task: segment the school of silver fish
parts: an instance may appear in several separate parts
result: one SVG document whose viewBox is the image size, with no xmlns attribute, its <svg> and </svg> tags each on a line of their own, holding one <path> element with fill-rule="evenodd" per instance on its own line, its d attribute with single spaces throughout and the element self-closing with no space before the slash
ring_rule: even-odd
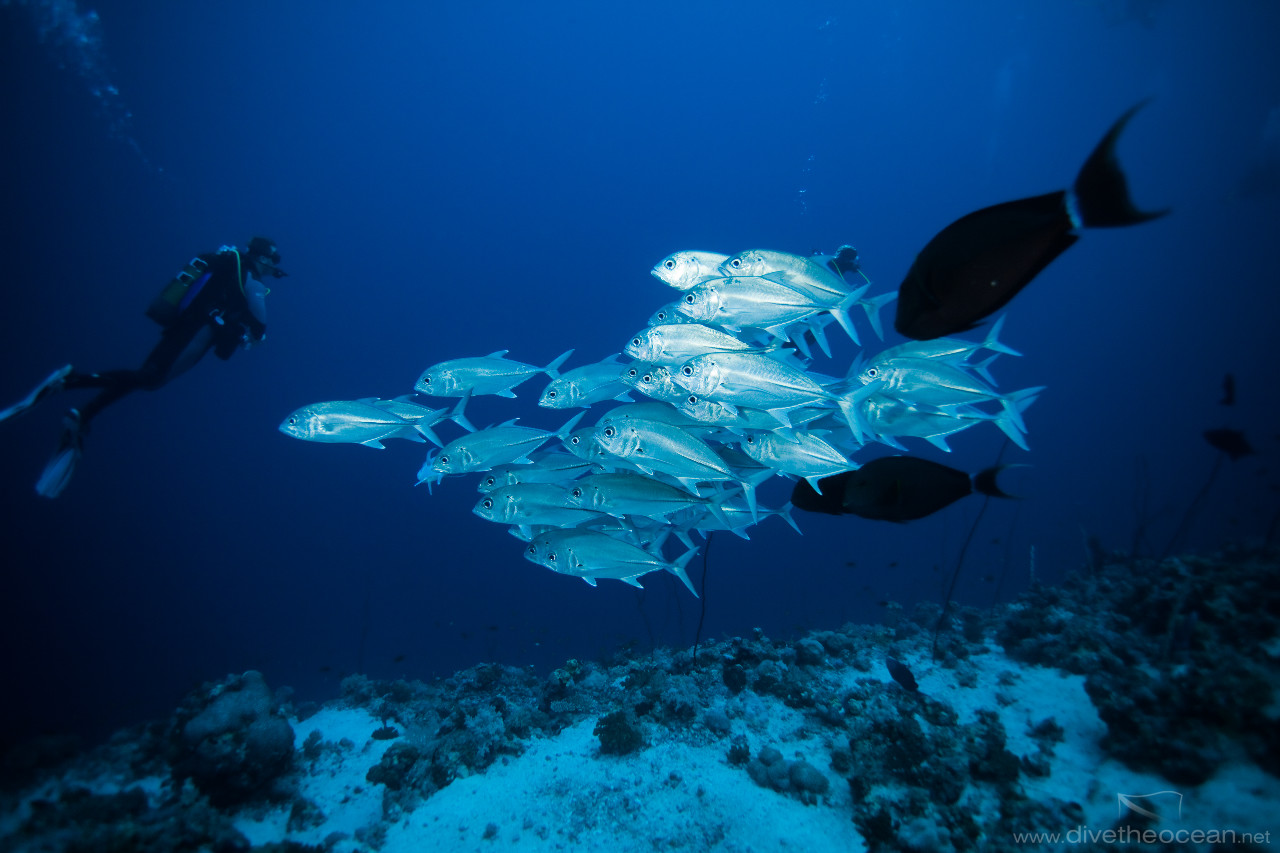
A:
<svg viewBox="0 0 1280 853">
<path fill-rule="evenodd" d="M 651 273 L 680 294 L 657 311 L 617 354 L 562 372 L 572 349 L 542 367 L 507 359 L 507 351 L 445 361 L 425 369 L 413 387 L 418 396 L 456 398 L 458 402 L 436 409 L 411 396 L 317 403 L 297 409 L 279 426 L 283 433 L 303 440 L 383 447 L 382 441 L 393 437 L 436 444 L 417 476 L 420 484 L 472 473 L 480 475 L 477 516 L 509 527 L 530 562 L 592 584 L 607 577 L 636 586 L 648 572 L 667 571 L 698 595 L 684 568 L 699 550 L 692 536 L 722 529 L 742 536 L 763 518 L 777 515 L 798 531 L 790 504 L 771 509 L 757 504 L 756 488 L 773 475 L 805 480 L 820 492 L 821 478 L 860 467 L 854 457 L 872 442 L 904 450 L 903 439 L 922 439 L 945 451 L 949 435 L 989 422 L 1026 450 L 1024 412 L 1044 388 L 1035 387 L 1007 393 L 997 390 L 989 368 L 997 356 L 1019 354 L 999 341 L 1003 318 L 979 342 L 943 338 L 905 343 L 860 356 L 837 377 L 813 371 L 811 341 L 830 359 L 826 329 L 833 322 L 861 347 L 850 309 L 860 305 L 876 338 L 883 339 L 879 313 L 897 294 L 867 297 L 871 283 L 858 267 L 826 256 L 806 257 L 759 249 L 727 255 L 704 251 L 677 251 L 656 264 Z M 515 396 L 514 388 L 540 374 L 550 377 L 538 405 L 559 411 L 609 405 L 593 426 L 578 426 L 588 412 L 577 412 L 551 431 L 505 423 L 476 430 L 463 413 L 469 400 L 479 395 Z M 451 420 L 465 432 L 443 444 L 434 429 Z M 664 546 L 673 536 L 683 548 L 674 560 L 664 556 Z"/>
</svg>

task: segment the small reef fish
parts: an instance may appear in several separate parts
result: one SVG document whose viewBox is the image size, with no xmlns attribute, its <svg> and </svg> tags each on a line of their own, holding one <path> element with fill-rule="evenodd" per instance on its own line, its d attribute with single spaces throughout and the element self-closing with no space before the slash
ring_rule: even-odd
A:
<svg viewBox="0 0 1280 853">
<path fill-rule="evenodd" d="M 929 460 L 906 456 L 889 456 L 867 462 L 858 469 L 828 477 L 821 481 L 821 493 L 805 481 L 798 482 L 793 490 L 791 501 L 796 507 L 807 511 L 831 514 L 852 514 L 866 519 L 904 522 L 925 517 L 974 492 L 994 497 L 1013 498 L 997 486 L 997 474 L 1009 465 L 992 466 L 974 475 Z"/>
<path fill-rule="evenodd" d="M 1025 425 L 1021 421 L 1021 415 L 1038 397 L 1040 388 L 1032 388 L 1010 394 L 1005 397 L 1019 417 L 1016 423 L 1005 410 L 997 414 L 985 413 L 970 405 L 949 406 L 942 408 L 914 404 L 883 394 L 873 394 L 862 402 L 859 412 L 870 430 L 882 442 L 905 450 L 895 439 L 899 437 L 916 437 L 924 439 L 945 452 L 952 451 L 946 441 L 946 437 L 984 422 L 992 422 L 1002 430 L 1010 440 L 1024 450 L 1029 450 L 1025 437 Z"/>
<path fill-rule="evenodd" d="M 654 571 L 663 570 L 675 575 L 696 598 L 698 595 L 684 568 L 698 550 L 691 549 L 678 559 L 670 562 L 640 546 L 625 542 L 600 531 L 586 530 L 560 530 L 549 532 L 537 538 L 526 551 L 526 557 L 541 556 L 541 565 L 559 573 L 580 577 L 594 587 L 598 579 L 611 578 L 642 588 L 637 578 Z"/>
<path fill-rule="evenodd" d="M 579 407 L 587 408 L 596 403 L 611 400 L 632 401 L 627 394 L 629 387 L 619 376 L 623 365 L 614 354 L 599 362 L 572 369 L 553 379 L 544 390 L 539 400 L 539 405 L 547 408 L 560 409 Z"/>
<path fill-rule="evenodd" d="M 600 512 L 620 518 L 643 517 L 661 521 L 673 514 L 696 506 L 714 514 L 718 513 L 719 498 L 704 498 L 693 495 L 683 489 L 641 474 L 622 471 L 591 474 L 569 485 L 567 489 L 567 502 L 571 505 Z M 727 523 L 722 513 L 720 517 Z"/>
<path fill-rule="evenodd" d="M 498 465 L 514 462 L 530 462 L 528 455 L 553 438 L 565 439 L 585 414 L 581 411 L 554 433 L 535 428 L 516 426 L 515 419 L 465 435 L 452 441 L 433 456 L 429 456 L 419 473 L 419 483 L 432 479 L 442 481 L 445 476 L 488 470 Z"/>
<path fill-rule="evenodd" d="M 505 397 L 515 397 L 513 388 L 536 375 L 546 374 L 555 380 L 559 375 L 559 368 L 572 353 L 571 348 L 543 368 L 506 359 L 507 350 L 497 351 L 483 357 L 455 359 L 439 363 L 428 368 L 421 374 L 414 387 L 420 393 L 431 396 L 446 397 L 480 396 L 490 394 Z"/>
<path fill-rule="evenodd" d="M 711 352 L 765 352 L 776 351 L 780 345 L 758 346 L 747 343 L 724 331 L 696 322 L 679 324 L 661 324 L 648 327 L 635 335 L 623 350 L 626 354 L 640 361 L 677 368 L 690 358 Z"/>
<path fill-rule="evenodd" d="M 425 437 L 438 446 L 444 446 L 432 429 L 447 420 L 451 420 L 469 432 L 474 432 L 475 428 L 465 416 L 464 409 L 470 399 L 469 395 L 461 398 L 452 410 L 442 409 L 433 409 L 413 401 L 408 394 L 391 399 L 365 398 L 358 402 L 364 402 L 397 415 L 415 426 Z"/>
<path fill-rule="evenodd" d="M 593 438 L 608 454 L 626 461 L 648 475 L 659 471 L 682 485 L 693 494 L 697 494 L 697 484 L 703 482 L 737 481 L 734 473 L 707 443 L 677 426 L 656 421 L 628 418 L 598 426 Z"/>
<path fill-rule="evenodd" d="M 423 443 L 428 435 L 435 439 L 429 425 L 425 428 L 394 413 L 367 402 L 353 401 L 327 401 L 302 407 L 292 412 L 279 426 L 280 432 L 301 440 L 326 443 L 355 443 L 378 449 L 384 449 L 382 441 L 391 438 L 400 438 Z"/>
<path fill-rule="evenodd" d="M 845 294 L 837 301 L 809 292 L 798 290 L 780 281 L 780 274 L 771 277 L 745 276 L 710 280 L 687 291 L 676 309 L 696 321 L 736 332 L 744 328 L 760 328 L 779 338 L 789 339 L 786 328 L 823 313 L 828 313 L 850 331 L 851 339 L 858 342 L 847 317 L 847 308 L 861 296 L 866 286 Z"/>
<path fill-rule="evenodd" d="M 504 486 L 520 483 L 566 483 L 598 469 L 591 463 L 572 454 L 555 451 L 540 451 L 530 455 L 531 464 L 507 464 L 494 467 L 482 475 L 478 484 L 478 492 L 487 493 Z"/>
<path fill-rule="evenodd" d="M 741 447 L 745 453 L 763 465 L 783 473 L 803 478 L 816 491 L 821 492 L 820 482 L 823 478 L 856 468 L 856 464 L 837 449 L 817 436 L 805 431 L 793 431 L 785 438 L 774 432 L 761 432 L 748 435 L 741 440 Z"/>
<path fill-rule="evenodd" d="M 522 528 L 529 534 L 533 526 L 568 527 L 608 519 L 600 513 L 571 505 L 568 501 L 568 489 L 565 485 L 550 483 L 522 483 L 502 487 L 482 496 L 473 508 L 473 512 L 481 518 Z"/>
<path fill-rule="evenodd" d="M 1137 209 L 1131 201 L 1125 177 L 1116 160 L 1115 147 L 1120 133 L 1145 101 L 1131 108 L 1115 122 L 1082 167 L 1071 189 L 999 204 L 970 213 L 944 228 L 920 251 L 900 286 L 894 328 L 904 336 L 924 341 L 965 331 L 1004 306 L 1043 269 L 1077 240 L 1080 228 L 1129 226 L 1164 216 L 1169 210 L 1146 212 Z"/>
</svg>

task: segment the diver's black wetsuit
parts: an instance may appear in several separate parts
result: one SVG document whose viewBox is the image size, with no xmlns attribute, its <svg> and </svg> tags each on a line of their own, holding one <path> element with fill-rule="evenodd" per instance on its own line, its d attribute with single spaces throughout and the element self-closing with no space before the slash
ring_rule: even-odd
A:
<svg viewBox="0 0 1280 853">
<path fill-rule="evenodd" d="M 211 274 L 193 300 L 171 324 L 165 327 L 160 340 L 147 357 L 141 367 L 135 370 L 122 369 L 95 373 L 72 372 L 65 379 L 64 389 L 101 388 L 101 392 L 79 409 L 80 425 L 84 428 L 98 412 L 135 390 L 155 390 L 196 363 L 212 348 L 220 359 L 228 359 L 245 340 L 260 341 L 265 333 L 265 323 L 253 314 L 246 296 L 245 284 L 249 276 L 246 257 L 231 250 L 199 256 L 208 264 Z"/>
</svg>

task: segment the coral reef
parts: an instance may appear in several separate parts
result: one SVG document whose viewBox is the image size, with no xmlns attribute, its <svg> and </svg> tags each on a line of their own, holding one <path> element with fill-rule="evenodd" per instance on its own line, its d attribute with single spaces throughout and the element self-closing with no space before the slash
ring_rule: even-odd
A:
<svg viewBox="0 0 1280 853">
<path fill-rule="evenodd" d="M 193 692 L 166 722 L 140 726 L 73 760 L 62 747 L 29 751 L 3 797 L 12 818 L 0 835 L 13 850 L 248 850 L 242 828 L 275 813 L 280 839 L 256 850 L 382 850 L 409 815 L 452 785 L 519 760 L 530 749 L 573 731 L 594 734 L 589 761 L 601 770 L 646 765 L 647 797 L 669 792 L 689 803 L 708 797 L 706 767 L 659 766 L 653 755 L 701 755 L 760 794 L 813 814 L 840 809 L 871 850 L 1013 850 L 1015 832 L 1057 831 L 1084 821 L 1079 800 L 1027 793 L 1059 772 L 1061 752 L 1075 734 L 1050 704 L 1027 706 L 1033 667 L 1056 667 L 1073 674 L 1078 703 L 1095 707 L 1093 749 L 1182 787 L 1201 784 L 1231 759 L 1247 758 L 1270 775 L 1280 773 L 1273 689 L 1280 666 L 1280 602 L 1274 554 L 1241 550 L 1161 562 L 1096 559 L 1059 588 L 1036 587 L 1012 604 L 989 611 L 955 607 L 929 659 L 939 605 L 889 610 L 891 625 L 851 625 L 779 641 L 762 633 L 703 644 L 700 656 L 663 649 L 597 661 L 570 660 L 544 678 L 527 669 L 485 663 L 429 683 L 346 677 L 340 697 L 308 717 L 272 693 L 257 671 L 229 677 Z M 556 836 L 572 844 L 642 820 L 641 796 L 615 781 L 594 789 L 562 776 L 546 786 L 564 805 Z M 667 841 L 707 846 L 729 843 L 730 825 L 672 825 Z M 474 841 L 500 844 L 520 831 L 494 818 L 475 823 Z M 311 781 L 358 769 L 342 790 L 325 799 Z M 528 819 L 522 829 L 549 841 L 553 829 Z M 359 731 L 331 729 L 337 719 L 359 720 Z M 294 725 L 306 733 L 295 749 Z M 48 756 L 43 770 L 29 756 Z"/>
<path fill-rule="evenodd" d="M 293 729 L 280 711 L 261 673 L 250 671 L 238 676 L 231 676 L 219 683 L 205 686 L 190 695 L 173 720 L 170 729 L 170 759 L 176 780 L 189 778 L 217 806 L 228 806 L 270 793 L 270 784 L 290 769 L 293 759 Z"/>
<path fill-rule="evenodd" d="M 1197 785 L 1208 779 L 1229 753 L 1227 742 L 1241 743 L 1250 758 L 1273 774 L 1280 773 L 1280 729 L 1276 725 L 1272 688 L 1280 676 L 1280 651 L 1273 643 L 1280 618 L 1280 586 L 1275 583 L 1275 554 L 1237 546 L 1215 555 L 1154 560 L 1130 560 L 1113 555 L 1070 577 L 1061 587 L 1036 587 L 1011 607 L 996 636 L 1011 658 L 1086 675 L 1086 687 L 1109 731 L 1103 747 L 1132 768 L 1158 773 L 1180 785 Z"/>
</svg>

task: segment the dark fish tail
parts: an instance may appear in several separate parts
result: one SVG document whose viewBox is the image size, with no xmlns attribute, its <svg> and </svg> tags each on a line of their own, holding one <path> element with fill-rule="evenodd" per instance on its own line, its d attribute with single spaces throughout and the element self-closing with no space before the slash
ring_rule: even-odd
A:
<svg viewBox="0 0 1280 853">
<path fill-rule="evenodd" d="M 975 492 L 992 497 L 1017 499 L 1018 496 L 1006 493 L 998 487 L 997 478 L 1000 472 L 1010 467 L 1021 467 L 1014 463 L 1007 463 L 989 467 L 975 474 L 972 479 Z"/>
<path fill-rule="evenodd" d="M 1142 211 L 1136 208 L 1131 199 L 1126 179 L 1115 156 L 1115 147 L 1119 137 L 1127 123 L 1150 99 L 1146 99 L 1133 106 L 1115 122 L 1084 164 L 1076 179 L 1073 189 L 1077 225 L 1087 227 L 1114 227 L 1132 225 L 1158 218 L 1168 213 L 1169 209 L 1152 212 Z"/>
</svg>

